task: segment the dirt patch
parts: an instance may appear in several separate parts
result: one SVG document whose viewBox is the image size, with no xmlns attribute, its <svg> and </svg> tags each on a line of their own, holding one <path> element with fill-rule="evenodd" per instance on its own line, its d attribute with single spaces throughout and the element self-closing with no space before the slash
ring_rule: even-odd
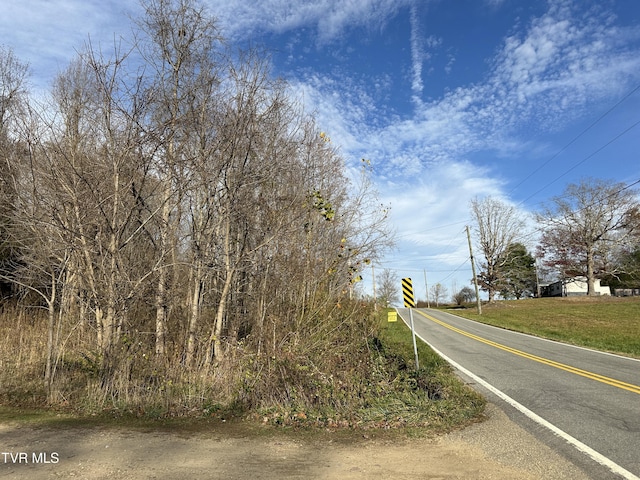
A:
<svg viewBox="0 0 640 480">
<path fill-rule="evenodd" d="M 316 435 L 292 433 L 247 434 L 241 430 L 190 433 L 161 430 L 144 431 L 110 427 L 82 428 L 51 428 L 25 427 L 14 424 L 0 426 L 0 477 L 10 479 L 80 478 L 85 479 L 248 479 L 252 480 L 299 479 L 462 479 L 527 480 L 546 478 L 579 480 L 588 478 L 580 471 L 510 421 L 497 407 L 489 405 L 489 420 L 464 430 L 432 439 L 392 439 L 358 433 L 347 438 L 343 435 L 327 433 Z"/>
</svg>

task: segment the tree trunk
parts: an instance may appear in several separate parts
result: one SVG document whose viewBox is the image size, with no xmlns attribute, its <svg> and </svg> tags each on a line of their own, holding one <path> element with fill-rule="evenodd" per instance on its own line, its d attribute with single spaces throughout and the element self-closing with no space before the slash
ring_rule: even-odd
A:
<svg viewBox="0 0 640 480">
<path fill-rule="evenodd" d="M 200 306 L 202 290 L 202 272 L 203 270 L 202 259 L 196 259 L 193 271 L 191 305 L 188 329 L 187 349 L 186 354 L 186 366 L 192 366 L 195 354 L 196 340 L 196 336 L 200 315 Z"/>
<path fill-rule="evenodd" d="M 487 287 L 488 299 L 488 303 L 493 303 L 495 300 L 495 289 L 493 285 L 494 283 L 493 279 L 494 277 L 495 271 L 493 267 L 493 265 L 489 264 L 487 266 L 487 277 L 491 279 L 492 279 Z"/>
<path fill-rule="evenodd" d="M 267 280 L 269 273 L 269 264 L 267 262 L 261 283 L 258 303 L 257 320 L 257 324 L 256 326 L 258 339 L 257 352 L 258 356 L 261 354 L 263 345 L 264 329 L 264 322 L 267 313 L 268 303 L 266 298 L 267 286 Z"/>
<path fill-rule="evenodd" d="M 232 266 L 232 250 L 230 242 L 230 235 L 231 219 L 227 216 L 224 222 L 225 231 L 224 234 L 225 273 L 224 282 L 217 309 L 213 329 L 209 341 L 209 352 L 213 346 L 212 358 L 222 358 L 221 339 L 227 306 L 228 297 L 231 287 L 235 270 Z"/>
<path fill-rule="evenodd" d="M 161 267 L 159 274 L 155 300 L 156 310 L 155 341 L 155 352 L 157 356 L 162 357 L 165 355 L 166 331 L 167 309 L 166 300 L 166 278 L 167 276 L 165 267 Z"/>
<path fill-rule="evenodd" d="M 594 262 L 593 251 L 589 250 L 587 253 L 587 296 L 593 296 L 596 294 L 595 289 L 595 281 Z"/>
<path fill-rule="evenodd" d="M 221 295 L 220 301 L 217 308 L 214 328 L 209 344 L 213 346 L 213 357 L 220 359 L 222 356 L 222 344 L 221 339 L 227 307 L 227 303 L 228 295 L 230 291 L 232 282 L 233 270 L 228 270 Z"/>
<path fill-rule="evenodd" d="M 55 304 L 57 292 L 56 287 L 57 283 L 54 272 L 51 272 L 51 292 L 49 298 L 47 299 L 48 311 L 48 327 L 47 346 L 46 357 L 45 378 L 45 382 L 47 390 L 47 394 L 51 395 L 51 386 L 53 379 L 52 372 L 54 341 L 55 317 Z"/>
<path fill-rule="evenodd" d="M 156 290 L 155 307 L 156 305 L 155 352 L 157 356 L 161 357 L 165 356 L 166 334 L 167 308 L 167 267 L 161 264 L 159 272 Z M 166 255 L 168 244 L 170 213 L 170 197 L 171 189 L 169 184 L 170 180 L 168 178 L 164 180 L 166 182 L 163 201 L 165 201 L 162 212 L 160 240 L 160 256 L 164 257 Z"/>
</svg>

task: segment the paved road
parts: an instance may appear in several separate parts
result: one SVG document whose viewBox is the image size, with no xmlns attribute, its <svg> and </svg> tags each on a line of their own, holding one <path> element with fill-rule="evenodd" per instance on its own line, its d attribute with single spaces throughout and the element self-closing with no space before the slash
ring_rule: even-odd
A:
<svg viewBox="0 0 640 480">
<path fill-rule="evenodd" d="M 416 334 L 458 369 L 461 375 L 490 398 L 503 406 L 505 412 L 583 469 L 593 478 L 598 480 L 623 478 L 636 480 L 640 478 L 640 361 L 549 341 L 485 325 L 435 310 L 420 309 L 412 311 Z M 398 309 L 402 318 L 409 324 L 409 310 Z"/>
</svg>

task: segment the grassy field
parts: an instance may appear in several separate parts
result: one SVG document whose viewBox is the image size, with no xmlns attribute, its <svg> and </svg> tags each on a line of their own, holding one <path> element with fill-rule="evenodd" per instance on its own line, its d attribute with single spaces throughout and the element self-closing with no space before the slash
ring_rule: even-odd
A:
<svg viewBox="0 0 640 480">
<path fill-rule="evenodd" d="M 614 353 L 640 358 L 640 297 L 568 297 L 564 298 L 545 298 L 514 301 L 499 301 L 494 304 L 483 304 L 483 314 L 479 317 L 475 308 L 452 309 L 451 313 L 480 322 L 546 338 Z"/>
</svg>

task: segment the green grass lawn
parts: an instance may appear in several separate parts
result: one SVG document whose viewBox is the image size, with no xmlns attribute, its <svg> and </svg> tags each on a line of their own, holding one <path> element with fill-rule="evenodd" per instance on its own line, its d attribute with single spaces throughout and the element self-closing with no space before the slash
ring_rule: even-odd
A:
<svg viewBox="0 0 640 480">
<path fill-rule="evenodd" d="M 546 338 L 614 353 L 640 358 L 640 297 L 626 297 L 622 298 L 610 297 L 567 297 L 563 298 L 545 298 L 514 301 L 500 301 L 482 306 L 483 314 L 479 316 L 475 308 L 451 309 L 451 313 L 484 323 Z"/>
</svg>

